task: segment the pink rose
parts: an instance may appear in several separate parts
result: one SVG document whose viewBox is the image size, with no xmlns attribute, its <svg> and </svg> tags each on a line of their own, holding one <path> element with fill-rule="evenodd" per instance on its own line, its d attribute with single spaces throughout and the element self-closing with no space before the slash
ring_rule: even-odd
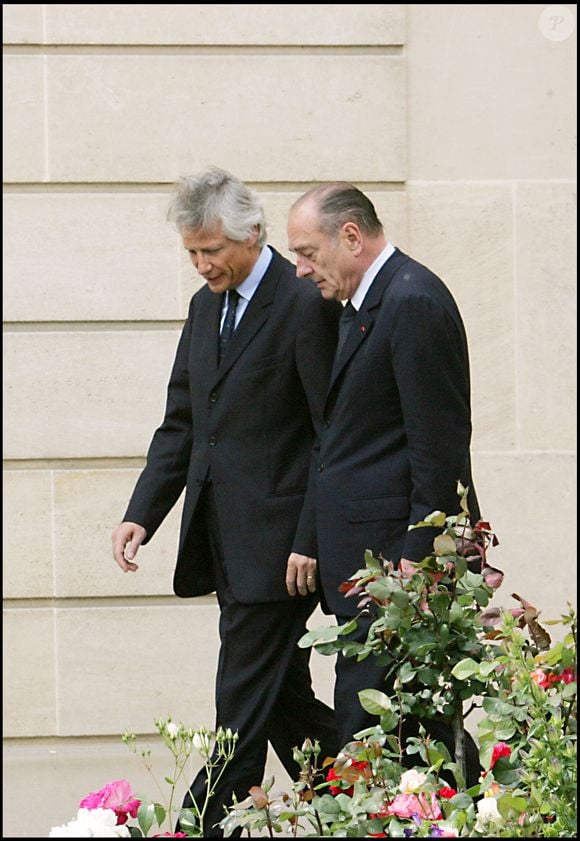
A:
<svg viewBox="0 0 580 841">
<path fill-rule="evenodd" d="M 126 823 L 129 815 L 135 819 L 141 801 L 134 799 L 130 783 L 126 780 L 117 780 L 107 784 L 100 790 L 96 792 L 89 793 L 79 804 L 80 808 L 86 808 L 90 810 L 100 808 L 113 810 L 117 816 L 117 826 Z"/>
<path fill-rule="evenodd" d="M 397 795 L 387 807 L 388 814 L 403 818 L 410 818 L 416 815 L 421 819 L 441 820 L 443 816 L 434 793 L 431 794 L 431 803 L 429 804 L 424 793 L 420 793 L 418 796 L 413 794 L 405 794 Z"/>
</svg>

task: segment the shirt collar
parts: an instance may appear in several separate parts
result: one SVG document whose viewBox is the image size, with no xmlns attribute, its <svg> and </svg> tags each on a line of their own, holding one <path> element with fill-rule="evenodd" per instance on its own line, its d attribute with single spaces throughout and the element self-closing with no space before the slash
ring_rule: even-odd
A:
<svg viewBox="0 0 580 841">
<path fill-rule="evenodd" d="M 396 249 L 391 242 L 387 242 L 387 244 L 371 265 L 365 272 L 361 281 L 355 292 L 350 300 L 353 307 L 358 311 L 373 281 L 380 270 L 390 257 L 394 254 Z"/>
<path fill-rule="evenodd" d="M 273 255 L 272 250 L 265 244 L 252 270 L 248 276 L 236 289 L 240 296 L 246 300 L 250 301 L 267 270 L 272 259 Z"/>
</svg>

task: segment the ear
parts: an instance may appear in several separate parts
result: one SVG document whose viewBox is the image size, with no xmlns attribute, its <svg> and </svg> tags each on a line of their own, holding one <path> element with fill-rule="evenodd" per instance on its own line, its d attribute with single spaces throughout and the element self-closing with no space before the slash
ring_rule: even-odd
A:
<svg viewBox="0 0 580 841">
<path fill-rule="evenodd" d="M 363 249 L 363 237 L 359 227 L 355 222 L 345 222 L 341 229 L 341 235 L 348 249 L 357 257 Z"/>
<path fill-rule="evenodd" d="M 259 230 L 258 225 L 253 225 L 251 231 L 251 232 L 246 241 L 247 245 L 251 247 L 255 246 L 259 236 Z"/>
</svg>

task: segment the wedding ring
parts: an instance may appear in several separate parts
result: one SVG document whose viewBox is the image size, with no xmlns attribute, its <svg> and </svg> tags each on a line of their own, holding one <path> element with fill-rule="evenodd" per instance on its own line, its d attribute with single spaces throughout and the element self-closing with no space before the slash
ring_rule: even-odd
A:
<svg viewBox="0 0 580 841">
<path fill-rule="evenodd" d="M 307 580 L 311 580 L 315 577 L 312 575 L 308 575 L 307 578 Z"/>
</svg>

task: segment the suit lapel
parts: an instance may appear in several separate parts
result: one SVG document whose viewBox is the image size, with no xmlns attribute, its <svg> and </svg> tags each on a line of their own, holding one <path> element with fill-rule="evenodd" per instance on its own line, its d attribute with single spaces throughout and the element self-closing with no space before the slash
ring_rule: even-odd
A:
<svg viewBox="0 0 580 841">
<path fill-rule="evenodd" d="M 273 302 L 281 271 L 281 266 L 277 255 L 274 251 L 273 257 L 266 272 L 248 305 L 241 320 L 228 345 L 227 350 L 217 369 L 216 383 L 223 378 L 268 319 L 269 315 L 269 309 Z M 217 358 L 217 333 L 216 335 L 216 360 Z"/>
<path fill-rule="evenodd" d="M 204 366 L 209 373 L 217 371 L 218 361 L 219 328 L 224 298 L 224 294 L 214 294 L 206 287 L 206 296 L 195 298 L 200 301 L 196 308 L 192 348 L 193 353 L 202 357 Z"/>
<path fill-rule="evenodd" d="M 375 320 L 373 312 L 381 306 L 384 293 L 392 278 L 400 267 L 406 261 L 407 256 L 397 249 L 394 254 L 383 266 L 372 283 L 357 314 L 353 320 L 345 342 L 339 354 L 335 357 L 329 385 L 328 394 L 332 391 L 335 384 L 344 369 L 361 345 L 368 337 L 371 332 Z"/>
</svg>

